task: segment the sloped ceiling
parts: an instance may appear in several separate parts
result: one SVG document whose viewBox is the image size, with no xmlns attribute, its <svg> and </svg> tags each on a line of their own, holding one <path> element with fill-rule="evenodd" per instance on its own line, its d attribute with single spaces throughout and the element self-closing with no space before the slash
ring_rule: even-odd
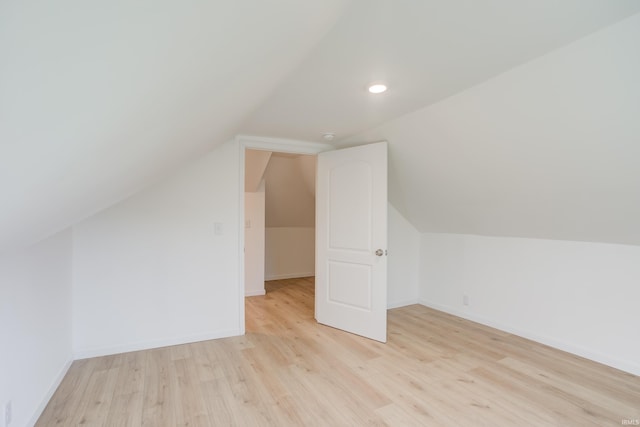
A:
<svg viewBox="0 0 640 427">
<path fill-rule="evenodd" d="M 34 1 L 9 0 L 0 2 L 0 250 L 40 239 L 120 200 L 185 161 L 199 155 L 236 134 L 242 121 L 296 68 L 310 49 L 323 37 L 339 17 L 348 1 L 248 0 L 188 1 L 103 0 L 87 2 L 78 0 Z"/>
<path fill-rule="evenodd" d="M 265 184 L 265 224 L 266 228 L 275 227 L 315 227 L 315 180 L 316 156 L 286 154 L 282 153 L 273 153 L 270 159 L 264 174 Z"/>
<path fill-rule="evenodd" d="M 237 133 L 253 133 L 267 136 L 319 140 L 321 131 L 336 131 L 339 141 L 446 98 L 640 11 L 640 2 L 633 0 L 542 0 L 536 2 L 505 0 L 370 0 L 306 2 L 295 0 L 220 0 L 207 2 L 62 0 L 56 2 L 7 0 L 0 3 L 0 250 L 42 238 L 116 202 Z M 438 221 L 427 215 L 441 199 L 411 203 L 415 195 L 396 192 L 396 203 L 421 230 L 432 229 L 452 231 L 491 230 L 489 226 L 468 227 L 462 220 Z M 426 179 L 426 165 L 415 165 L 414 146 L 396 143 L 389 137 L 396 171 L 422 169 L 399 176 L 395 189 L 409 188 Z M 391 91 L 380 97 L 370 96 L 364 87 L 373 80 L 387 80 Z M 402 139 L 422 140 L 421 121 Z M 517 182 L 518 170 L 505 170 L 501 179 Z M 462 207 L 447 203 L 439 215 Z M 449 199 L 457 199 L 456 188 L 450 187 Z M 498 203 L 510 194 L 496 194 Z"/>
<path fill-rule="evenodd" d="M 339 140 L 448 97 L 518 65 L 558 48 L 632 14 L 640 11 L 640 2 L 632 0 L 422 0 L 357 0 L 301 65 L 242 126 L 243 133 L 316 141 L 320 141 L 323 132 L 334 132 Z M 390 90 L 382 96 L 370 95 L 366 89 L 370 82 L 385 81 Z"/>
<path fill-rule="evenodd" d="M 394 205 L 421 231 L 426 231 L 600 242 L 640 245 L 640 52 L 640 18 L 639 14 L 442 101 L 391 121 L 354 137 L 351 142 L 388 140 L 390 149 L 390 197 Z"/>
<path fill-rule="evenodd" d="M 245 175 L 244 179 L 245 183 L 245 192 L 258 192 L 266 169 L 273 152 L 268 151 L 253 150 L 247 149 L 245 152 Z"/>
</svg>

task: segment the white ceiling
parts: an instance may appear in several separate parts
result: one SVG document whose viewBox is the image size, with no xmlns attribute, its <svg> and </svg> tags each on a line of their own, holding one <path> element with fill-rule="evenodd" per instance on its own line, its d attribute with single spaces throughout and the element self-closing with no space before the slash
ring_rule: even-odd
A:
<svg viewBox="0 0 640 427">
<path fill-rule="evenodd" d="M 293 0 L 155 1 L 129 0 L 89 1 L 73 0 L 45 1 L 3 0 L 0 4 L 0 248 L 29 243 L 61 229 L 128 196 L 153 179 L 235 135 L 241 122 L 282 82 L 335 23 L 348 1 L 326 0 L 315 2 Z"/>
<path fill-rule="evenodd" d="M 452 95 L 639 11 L 640 2 L 635 0 L 406 0 L 356 0 L 332 30 L 308 56 L 302 64 L 242 126 L 243 133 L 316 141 L 322 141 L 322 132 L 336 132 L 337 141 Z M 390 90 L 382 95 L 370 95 L 366 89 L 369 82 L 386 81 Z"/>
<path fill-rule="evenodd" d="M 151 181 L 240 132 L 319 141 L 321 132 L 334 131 L 340 140 L 436 102 L 482 82 L 491 77 L 640 11 L 640 2 L 633 0 L 465 0 L 324 0 L 316 3 L 293 0 L 224 0 L 198 2 L 123 0 L 90 2 L 62 0 L 56 2 L 7 0 L 0 2 L 0 248 L 29 243 L 72 224 L 124 198 Z M 388 81 L 390 92 L 375 98 L 365 91 L 366 84 L 377 79 Z M 420 225 L 422 205 L 409 210 L 413 221 Z M 396 158 L 410 157 L 411 147 L 396 152 Z"/>
<path fill-rule="evenodd" d="M 389 140 L 390 200 L 413 225 L 423 231 L 615 243 L 640 245 L 640 50 L 640 13 L 627 19 L 446 99 L 368 130 L 352 138 L 352 142 Z"/>
</svg>

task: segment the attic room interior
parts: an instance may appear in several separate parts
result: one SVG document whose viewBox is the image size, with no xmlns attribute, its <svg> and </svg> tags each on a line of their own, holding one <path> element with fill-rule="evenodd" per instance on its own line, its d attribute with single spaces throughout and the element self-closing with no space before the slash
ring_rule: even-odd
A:
<svg viewBox="0 0 640 427">
<path fill-rule="evenodd" d="M 0 1 L 0 427 L 46 426 L 327 425 L 568 425 L 640 425 L 640 347 L 638 313 L 640 294 L 640 2 L 633 0 L 478 0 L 329 0 L 318 2 L 243 0 L 196 1 Z"/>
</svg>

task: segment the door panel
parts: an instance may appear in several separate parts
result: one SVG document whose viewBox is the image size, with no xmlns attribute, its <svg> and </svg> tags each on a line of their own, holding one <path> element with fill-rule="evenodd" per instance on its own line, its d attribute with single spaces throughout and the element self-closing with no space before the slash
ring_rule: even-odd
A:
<svg viewBox="0 0 640 427">
<path fill-rule="evenodd" d="M 386 332 L 387 260 L 386 256 L 387 234 L 387 147 L 385 142 L 326 152 L 318 154 L 316 216 L 316 319 L 321 323 L 386 343 Z M 382 253 L 381 257 L 375 254 L 378 248 Z"/>
<path fill-rule="evenodd" d="M 342 304 L 346 306 L 367 310 L 371 310 L 371 266 L 365 265 L 333 261 L 329 261 L 328 266 L 328 300 L 332 303 Z M 349 283 L 352 286 L 340 286 L 345 283 Z"/>
<path fill-rule="evenodd" d="M 331 169 L 329 173 L 329 186 L 328 197 L 329 221 L 328 225 L 330 236 L 329 245 L 330 249 L 341 249 L 367 252 L 371 246 L 371 231 L 372 181 L 371 166 L 363 162 L 348 162 Z"/>
</svg>

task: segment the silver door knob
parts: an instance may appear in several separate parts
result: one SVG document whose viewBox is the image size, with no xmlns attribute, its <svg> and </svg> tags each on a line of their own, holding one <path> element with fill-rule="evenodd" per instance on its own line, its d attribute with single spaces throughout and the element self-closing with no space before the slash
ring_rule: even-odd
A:
<svg viewBox="0 0 640 427">
<path fill-rule="evenodd" d="M 375 255 L 378 256 L 383 256 L 384 252 L 382 249 L 378 249 L 375 251 Z"/>
</svg>

